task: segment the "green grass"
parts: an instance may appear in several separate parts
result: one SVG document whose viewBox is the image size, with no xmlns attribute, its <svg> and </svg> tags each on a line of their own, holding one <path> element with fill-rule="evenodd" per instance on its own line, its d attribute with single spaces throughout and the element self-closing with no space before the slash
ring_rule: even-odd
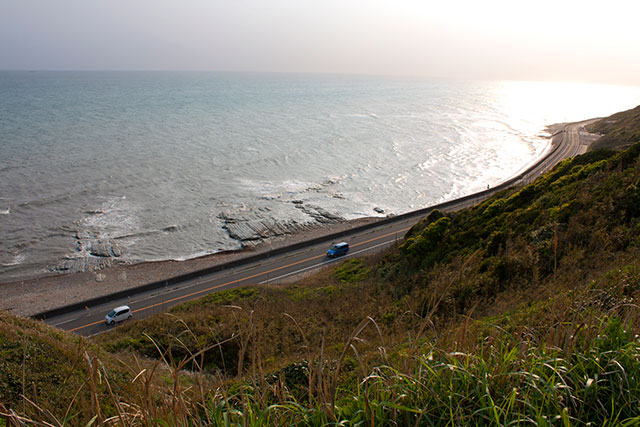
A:
<svg viewBox="0 0 640 427">
<path fill-rule="evenodd" d="M 367 278 L 370 272 L 370 268 L 367 268 L 362 259 L 354 258 L 344 262 L 341 266 L 336 268 L 335 271 L 336 278 L 343 283 L 352 283 L 361 281 Z"/>
<path fill-rule="evenodd" d="M 601 138 L 595 142 L 590 149 L 594 150 L 603 149 L 623 149 L 628 147 L 634 143 L 640 141 L 640 106 L 633 109 L 615 114 L 599 121 L 589 127 L 589 131 L 595 133 L 604 134 Z"/>
<path fill-rule="evenodd" d="M 203 385 L 203 371 L 186 376 L 182 373 L 189 360 L 166 362 L 160 378 L 165 391 L 156 385 L 154 392 L 169 398 L 126 403 L 116 401 L 118 420 L 126 425 L 135 425 L 138 420 L 152 420 L 155 425 L 183 425 L 198 424 L 239 426 L 298 425 L 416 425 L 435 426 L 458 425 L 637 425 L 640 420 L 640 343 L 631 332 L 631 326 L 615 315 L 590 325 L 564 325 L 559 328 L 565 337 L 559 347 L 534 339 L 523 329 L 519 335 L 496 328 L 484 337 L 473 335 L 479 341 L 466 351 L 446 351 L 426 342 L 414 348 L 400 346 L 394 354 L 380 355 L 376 363 L 367 369 L 364 361 L 351 358 L 351 369 L 357 372 L 355 380 L 340 381 L 339 371 L 347 365 L 347 359 L 320 359 L 295 363 L 268 375 L 254 373 L 237 382 L 193 396 L 187 390 Z M 145 386 L 151 383 L 152 376 L 140 371 L 138 390 L 126 397 L 143 396 Z M 364 327 L 375 325 L 364 321 L 346 344 L 354 344 Z M 196 360 L 199 355 L 193 354 L 189 359 Z"/>
<path fill-rule="evenodd" d="M 111 358 L 109 354 L 94 344 L 72 334 L 68 334 L 30 319 L 19 318 L 0 311 L 0 412 L 6 412 L 9 408 L 28 417 L 39 419 L 46 419 L 51 423 L 79 424 L 88 422 L 95 414 L 96 409 L 92 403 L 97 400 L 105 401 L 99 411 L 101 419 L 115 415 L 115 410 L 108 400 L 111 393 L 126 394 L 129 385 L 124 379 L 126 370 Z M 99 372 L 109 371 L 108 378 L 97 379 Z M 109 390 L 109 380 L 113 389 Z"/>
<path fill-rule="evenodd" d="M 177 306 L 168 313 L 128 323 L 89 341 L 0 312 L 0 412 L 15 425 L 18 414 L 54 425 L 87 425 L 96 414 L 95 425 L 361 425 L 640 425 L 640 327 L 640 143 L 624 151 L 596 151 L 564 161 L 531 185 L 504 190 L 485 202 L 456 213 L 433 212 L 412 227 L 401 244 L 378 256 L 348 260 L 292 285 L 238 288 Z"/>
</svg>

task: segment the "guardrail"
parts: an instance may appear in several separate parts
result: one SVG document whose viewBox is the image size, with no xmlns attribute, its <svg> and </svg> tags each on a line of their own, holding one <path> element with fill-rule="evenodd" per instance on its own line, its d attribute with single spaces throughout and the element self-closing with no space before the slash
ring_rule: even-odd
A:
<svg viewBox="0 0 640 427">
<path fill-rule="evenodd" d="M 203 269 L 173 277 L 165 280 L 157 281 L 140 286 L 75 303 L 38 313 L 30 317 L 39 320 L 44 320 L 120 299 L 133 297 L 143 293 L 169 287 L 180 283 L 227 269 L 238 267 L 291 251 L 320 243 L 334 240 L 352 234 L 415 217 L 421 217 L 436 209 L 441 210 L 446 210 L 460 203 L 485 200 L 493 194 L 509 187 L 521 180 L 543 163 L 559 149 L 560 144 L 552 144 L 552 148 L 542 157 L 523 172 L 492 188 L 428 207 L 398 215 L 381 219 L 371 223 L 301 242 L 252 255 L 236 260 L 219 264 Z"/>
</svg>

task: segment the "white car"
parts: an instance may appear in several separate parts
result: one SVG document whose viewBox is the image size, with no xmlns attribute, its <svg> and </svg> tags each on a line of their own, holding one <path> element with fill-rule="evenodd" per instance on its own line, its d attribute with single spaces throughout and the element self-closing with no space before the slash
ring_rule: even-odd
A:
<svg viewBox="0 0 640 427">
<path fill-rule="evenodd" d="M 112 325 L 119 322 L 130 319 L 132 317 L 132 313 L 130 307 L 125 305 L 114 308 L 105 318 L 106 325 Z"/>
</svg>

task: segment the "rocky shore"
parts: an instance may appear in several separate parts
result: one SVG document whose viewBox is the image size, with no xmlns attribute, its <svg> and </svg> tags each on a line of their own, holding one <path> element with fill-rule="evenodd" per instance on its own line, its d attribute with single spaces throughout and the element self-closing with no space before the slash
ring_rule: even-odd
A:
<svg viewBox="0 0 640 427">
<path fill-rule="evenodd" d="M 227 231 L 230 237 L 241 242 L 245 245 L 255 242 L 261 242 L 265 239 L 293 234 L 314 229 L 319 226 L 339 223 L 345 221 L 345 219 L 326 210 L 316 205 L 305 204 L 299 200 L 293 200 L 294 206 L 309 217 L 310 221 L 303 222 L 294 220 L 280 221 L 274 218 L 256 214 L 255 212 L 237 213 L 222 213 L 218 215 L 224 222 L 223 228 Z"/>
<path fill-rule="evenodd" d="M 115 240 L 104 240 L 83 232 L 76 233 L 78 257 L 63 261 L 55 274 L 7 283 L 0 283 L 0 309 L 7 310 L 19 315 L 29 315 L 69 304 L 139 286 L 156 281 L 200 270 L 255 253 L 265 252 L 277 248 L 335 232 L 347 230 L 379 219 L 372 217 L 348 221 L 317 206 L 293 199 L 296 210 L 300 210 L 303 220 L 280 221 L 248 211 L 221 213 L 219 217 L 225 222 L 223 226 L 229 235 L 242 243 L 242 250 L 223 252 L 183 261 L 165 261 L 125 264 L 118 261 L 123 252 Z M 560 138 L 562 124 L 549 127 L 551 133 Z M 375 213 L 384 214 L 383 209 L 375 208 Z"/>
<path fill-rule="evenodd" d="M 0 309 L 10 311 L 14 314 L 28 316 L 47 310 L 92 298 L 139 286 L 159 280 L 203 269 L 218 264 L 234 260 L 254 253 L 258 253 L 336 232 L 350 229 L 377 220 L 377 218 L 364 218 L 348 221 L 333 215 L 315 206 L 304 206 L 297 204 L 317 216 L 317 220 L 311 223 L 286 224 L 258 220 L 250 215 L 232 216 L 225 224 L 228 231 L 244 242 L 244 249 L 237 251 L 228 251 L 183 261 L 164 261 L 129 264 L 119 263 L 118 259 L 121 255 L 117 242 L 92 239 L 90 235 L 77 234 L 80 257 L 65 261 L 60 269 L 50 275 L 6 283 L 0 283 Z"/>
<path fill-rule="evenodd" d="M 264 211 L 267 207 L 258 208 L 258 210 L 234 211 L 221 212 L 217 217 L 223 221 L 222 228 L 226 231 L 230 238 L 239 242 L 242 248 L 250 248 L 276 238 L 282 238 L 300 233 L 311 232 L 316 229 L 343 223 L 346 219 L 314 204 L 307 204 L 300 200 L 293 200 L 291 203 L 300 214 L 294 219 L 281 220 Z M 90 231 L 80 229 L 75 232 L 75 252 L 64 259 L 52 269 L 54 273 L 70 274 L 101 271 L 119 264 L 124 264 L 125 249 L 118 243 L 118 237 L 106 238 L 96 235 Z M 177 231 L 177 226 L 170 226 L 161 230 L 167 233 Z M 379 207 L 373 210 L 378 214 L 384 213 Z"/>
</svg>

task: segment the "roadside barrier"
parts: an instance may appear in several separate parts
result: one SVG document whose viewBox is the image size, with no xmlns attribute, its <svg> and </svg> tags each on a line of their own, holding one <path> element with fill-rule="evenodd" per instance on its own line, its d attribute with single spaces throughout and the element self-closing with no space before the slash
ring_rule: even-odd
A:
<svg viewBox="0 0 640 427">
<path fill-rule="evenodd" d="M 99 305 L 125 298 L 131 298 L 144 293 L 177 285 L 181 283 L 224 270 L 233 268 L 256 262 L 274 256 L 324 242 L 334 241 L 342 237 L 392 223 L 401 221 L 415 217 L 423 217 L 433 210 L 446 210 L 464 202 L 485 200 L 493 194 L 509 187 L 521 180 L 543 163 L 559 149 L 560 145 L 553 142 L 550 150 L 522 173 L 503 182 L 492 188 L 428 207 L 398 215 L 387 217 L 371 223 L 290 245 L 255 254 L 236 260 L 219 264 L 200 270 L 163 280 L 74 303 L 35 314 L 31 317 L 38 320 L 44 320 Z"/>
</svg>

